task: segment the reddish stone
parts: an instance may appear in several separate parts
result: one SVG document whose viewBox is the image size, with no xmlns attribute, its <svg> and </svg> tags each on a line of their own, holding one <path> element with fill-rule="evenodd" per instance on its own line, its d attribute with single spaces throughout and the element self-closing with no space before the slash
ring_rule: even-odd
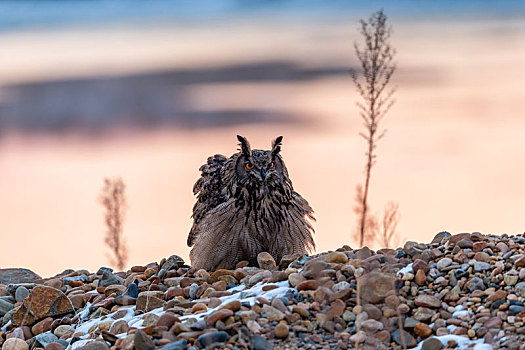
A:
<svg viewBox="0 0 525 350">
<path fill-rule="evenodd" d="M 487 242 L 483 241 L 481 241 L 473 243 L 473 251 L 476 252 L 480 252 L 488 246 Z"/>
<path fill-rule="evenodd" d="M 36 323 L 31 329 L 33 335 L 37 335 L 48 331 L 51 329 L 51 324 L 52 324 L 54 320 L 52 317 L 48 317 Z"/>
<path fill-rule="evenodd" d="M 40 285 L 33 288 L 29 296 L 25 299 L 23 303 L 13 314 L 12 320 L 15 325 L 20 325 L 23 320 L 26 325 L 31 324 L 43 318 L 50 316 L 56 316 L 75 311 L 66 295 L 60 291 L 51 287 L 43 286 Z"/>
<path fill-rule="evenodd" d="M 175 297 L 184 295 L 184 291 L 182 288 L 176 287 L 171 287 L 167 290 L 166 295 L 166 299 L 169 300 L 173 299 Z"/>
<path fill-rule="evenodd" d="M 263 291 L 267 291 L 272 290 L 278 288 L 276 285 L 268 284 L 270 285 L 266 284 L 268 285 L 264 285 L 262 288 Z"/>
<path fill-rule="evenodd" d="M 215 312 L 211 315 L 205 318 L 208 323 L 213 326 L 218 320 L 222 320 L 231 316 L 234 314 L 232 310 L 226 309 L 220 309 Z"/>
<path fill-rule="evenodd" d="M 337 299 L 332 303 L 330 308 L 327 310 L 326 315 L 327 320 L 331 320 L 335 317 L 337 316 L 341 316 L 344 312 L 345 311 L 346 303 L 341 300 Z"/>
<path fill-rule="evenodd" d="M 108 309 L 113 303 L 115 298 L 111 297 L 107 298 L 105 298 L 105 299 L 93 304 L 92 306 L 96 308 L 101 307 Z"/>
<path fill-rule="evenodd" d="M 179 318 L 173 313 L 171 312 L 165 312 L 157 321 L 157 326 L 164 326 L 168 327 L 168 329 L 172 327 L 175 322 L 180 322 Z"/>
<path fill-rule="evenodd" d="M 414 272 L 417 273 L 418 270 L 423 270 L 423 271 L 425 274 L 429 272 L 430 268 L 430 266 L 424 261 L 420 259 L 416 259 L 413 263 L 412 267 Z"/>
<path fill-rule="evenodd" d="M 307 280 L 299 283 L 296 287 L 296 288 L 298 291 L 305 290 L 314 290 L 318 288 L 319 286 L 319 282 L 315 280 Z"/>
<path fill-rule="evenodd" d="M 414 333 L 419 336 L 423 338 L 426 338 L 432 334 L 432 329 L 427 324 L 419 322 L 419 323 L 416 324 L 414 328 Z"/>
<path fill-rule="evenodd" d="M 132 268 L 131 266 L 131 271 L 134 272 L 142 273 L 146 271 L 147 267 L 145 266 L 133 266 Z"/>
<path fill-rule="evenodd" d="M 224 281 L 218 281 L 214 283 L 213 282 L 212 287 L 217 291 L 226 291 L 227 285 L 228 284 Z"/>
<path fill-rule="evenodd" d="M 238 300 L 234 300 L 221 307 L 220 309 L 228 309 L 234 312 L 238 311 L 241 307 L 241 302 Z"/>
</svg>

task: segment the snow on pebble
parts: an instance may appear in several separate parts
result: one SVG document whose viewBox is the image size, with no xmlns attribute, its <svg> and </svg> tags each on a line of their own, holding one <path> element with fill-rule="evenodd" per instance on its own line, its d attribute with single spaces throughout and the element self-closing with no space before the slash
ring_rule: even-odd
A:
<svg viewBox="0 0 525 350">
<path fill-rule="evenodd" d="M 432 337 L 438 339 L 445 347 L 450 340 L 455 341 L 457 345 L 456 349 L 461 350 L 465 350 L 469 349 L 469 347 L 473 350 L 492 350 L 492 346 L 488 344 L 484 344 L 482 339 L 475 340 L 471 340 L 468 338 L 461 336 L 448 334 L 450 335 L 436 336 Z M 412 349 L 416 350 L 422 350 L 423 341 L 422 341 L 414 348 Z"/>
<path fill-rule="evenodd" d="M 214 312 L 222 306 L 232 301 L 238 300 L 242 303 L 248 303 L 253 306 L 255 304 L 256 298 L 261 297 L 270 300 L 274 298 L 283 296 L 291 290 L 296 290 L 290 286 L 288 280 L 275 283 L 267 284 L 260 282 L 248 289 L 245 285 L 239 285 L 228 290 L 232 292 L 238 292 L 228 296 L 220 297 L 221 304 L 214 308 L 209 308 L 204 312 L 196 314 L 186 315 L 179 317 L 182 321 L 192 318 L 200 320 Z M 121 309 L 128 311 L 124 316 L 119 318 L 125 320 L 130 327 L 142 328 L 144 316 L 147 314 L 155 314 L 159 316 L 165 313 L 162 307 L 152 310 L 145 314 L 135 315 L 135 306 L 122 308 L 110 314 L 89 320 L 86 320 L 88 317 L 91 304 L 89 302 L 80 313 L 80 319 L 85 321 L 75 326 L 75 333 L 84 333 L 81 339 L 69 345 L 68 349 L 73 350 L 80 348 L 95 339 L 87 339 L 90 335 L 89 330 L 103 321 L 117 321 L 112 317 L 118 312 L 122 313 Z M 267 291 L 261 290 L 266 285 L 274 285 L 278 287 Z M 201 300 L 195 300 L 195 302 L 206 301 L 206 298 Z M 124 337 L 125 333 L 116 336 Z"/>
<path fill-rule="evenodd" d="M 408 264 L 408 265 L 401 269 L 397 272 L 397 276 L 402 275 L 404 276 L 405 275 L 408 273 L 409 273 L 413 272 L 412 263 Z"/>
</svg>

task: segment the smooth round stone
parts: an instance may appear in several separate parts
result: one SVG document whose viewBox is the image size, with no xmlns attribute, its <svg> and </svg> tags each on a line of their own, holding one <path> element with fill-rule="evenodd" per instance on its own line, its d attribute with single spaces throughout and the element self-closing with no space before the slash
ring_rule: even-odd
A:
<svg viewBox="0 0 525 350">
<path fill-rule="evenodd" d="M 491 265 L 489 263 L 480 261 L 476 261 L 474 264 L 474 270 L 477 272 L 485 271 L 491 269 Z"/>
<path fill-rule="evenodd" d="M 192 306 L 191 313 L 196 313 L 203 312 L 207 310 L 207 306 L 203 303 L 197 303 Z"/>
<path fill-rule="evenodd" d="M 286 324 L 281 322 L 275 328 L 274 333 L 276 338 L 282 339 L 287 338 L 289 334 L 289 330 L 287 325 Z"/>
<path fill-rule="evenodd" d="M 15 294 L 15 298 L 17 302 L 23 302 L 28 295 L 29 297 L 30 292 L 29 291 L 26 287 L 22 286 L 19 286 L 16 290 Z"/>
<path fill-rule="evenodd" d="M 60 338 L 67 335 L 73 334 L 75 331 L 74 327 L 73 327 L 70 325 L 61 325 L 57 327 L 54 332 L 55 335 Z"/>
<path fill-rule="evenodd" d="M 446 268 L 452 264 L 453 262 L 453 260 L 449 258 L 443 258 L 439 260 L 436 265 L 439 270 L 442 270 Z"/>
<path fill-rule="evenodd" d="M 520 312 L 525 309 L 525 307 L 524 306 L 516 305 L 511 305 L 508 310 L 508 312 L 512 315 L 518 314 Z"/>
<path fill-rule="evenodd" d="M 129 327 L 127 321 L 123 319 L 119 319 L 112 323 L 111 328 L 110 326 L 109 332 L 115 335 L 126 333 Z"/>
<path fill-rule="evenodd" d="M 484 252 L 478 252 L 474 255 L 474 259 L 477 261 L 484 262 L 488 262 L 490 258 L 488 254 Z"/>
<path fill-rule="evenodd" d="M 436 338 L 432 337 L 427 339 L 423 342 L 421 349 L 424 350 L 440 350 L 444 348 L 444 347 L 440 340 L 439 340 Z"/>
<path fill-rule="evenodd" d="M 341 252 L 332 252 L 325 256 L 324 261 L 328 263 L 341 264 L 347 263 L 348 261 L 348 257 L 345 253 Z"/>
<path fill-rule="evenodd" d="M 185 339 L 183 339 L 169 343 L 165 345 L 160 349 L 164 350 L 186 350 L 187 348 L 187 342 Z"/>
<path fill-rule="evenodd" d="M 196 299 L 197 297 L 197 293 L 199 286 L 195 283 L 194 283 L 190 285 L 189 292 L 189 297 L 192 299 Z"/>
<path fill-rule="evenodd" d="M 49 344 L 45 347 L 45 350 L 63 350 L 67 347 L 63 344 L 58 342 L 54 342 Z"/>
<path fill-rule="evenodd" d="M 228 333 L 227 333 L 223 331 L 218 331 L 216 332 L 210 332 L 202 335 L 198 337 L 198 341 L 201 345 L 203 347 L 207 347 L 215 343 L 223 343 L 227 341 L 228 337 Z"/>
<path fill-rule="evenodd" d="M 368 332 L 374 333 L 378 331 L 383 329 L 383 324 L 380 322 L 373 319 L 367 319 L 369 320 L 365 320 L 361 325 L 363 329 L 364 330 Z"/>
<path fill-rule="evenodd" d="M 18 338 L 9 338 L 3 343 L 2 350 L 28 350 L 29 348 L 28 344 L 23 340 Z"/>
<path fill-rule="evenodd" d="M 257 259 L 258 264 L 260 268 L 267 270 L 272 270 L 276 267 L 276 263 L 273 257 L 267 252 L 262 252 L 258 254 Z"/>
</svg>

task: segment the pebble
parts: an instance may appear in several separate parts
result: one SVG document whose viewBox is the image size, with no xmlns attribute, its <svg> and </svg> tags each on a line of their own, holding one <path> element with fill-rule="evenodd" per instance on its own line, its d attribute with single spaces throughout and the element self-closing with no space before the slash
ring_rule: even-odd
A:
<svg viewBox="0 0 525 350">
<path fill-rule="evenodd" d="M 29 348 L 28 344 L 23 340 L 18 338 L 10 338 L 5 341 L 2 346 L 2 350 L 28 350 Z"/>
<path fill-rule="evenodd" d="M 217 331 L 213 332 L 210 332 L 202 335 L 198 337 L 198 341 L 201 345 L 201 346 L 206 348 L 207 347 L 213 345 L 211 344 L 219 343 L 223 343 L 227 341 L 228 337 L 229 337 L 227 332 L 222 331 Z"/>
<path fill-rule="evenodd" d="M 280 322 L 275 328 L 274 333 L 276 338 L 283 339 L 287 338 L 289 334 L 289 330 L 288 326 L 284 323 Z"/>
<path fill-rule="evenodd" d="M 267 252 L 262 252 L 258 254 L 257 259 L 258 264 L 260 268 L 267 270 L 272 270 L 276 268 L 276 263 L 273 257 Z"/>
</svg>

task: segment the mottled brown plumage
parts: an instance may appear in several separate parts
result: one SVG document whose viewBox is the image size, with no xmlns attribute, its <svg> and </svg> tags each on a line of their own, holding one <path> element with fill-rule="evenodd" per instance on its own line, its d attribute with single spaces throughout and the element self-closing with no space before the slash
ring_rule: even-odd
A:
<svg viewBox="0 0 525 350">
<path fill-rule="evenodd" d="M 208 158 L 207 163 L 200 168 L 201 176 L 195 184 L 193 190 L 197 197 L 197 201 L 193 209 L 194 222 L 187 240 L 188 247 L 194 245 L 190 253 L 193 268 L 211 270 L 219 268 L 232 269 L 240 260 L 246 260 L 255 265 L 257 256 L 261 251 L 268 251 L 278 262 L 285 254 L 308 253 L 315 247 L 312 235 L 313 228 L 309 220 L 314 220 L 313 211 L 306 200 L 294 190 L 285 165 L 280 154 L 282 136 L 273 141 L 271 150 L 251 150 L 249 143 L 244 137 L 236 136 L 240 142 L 240 150 L 229 158 L 219 155 Z"/>
</svg>

